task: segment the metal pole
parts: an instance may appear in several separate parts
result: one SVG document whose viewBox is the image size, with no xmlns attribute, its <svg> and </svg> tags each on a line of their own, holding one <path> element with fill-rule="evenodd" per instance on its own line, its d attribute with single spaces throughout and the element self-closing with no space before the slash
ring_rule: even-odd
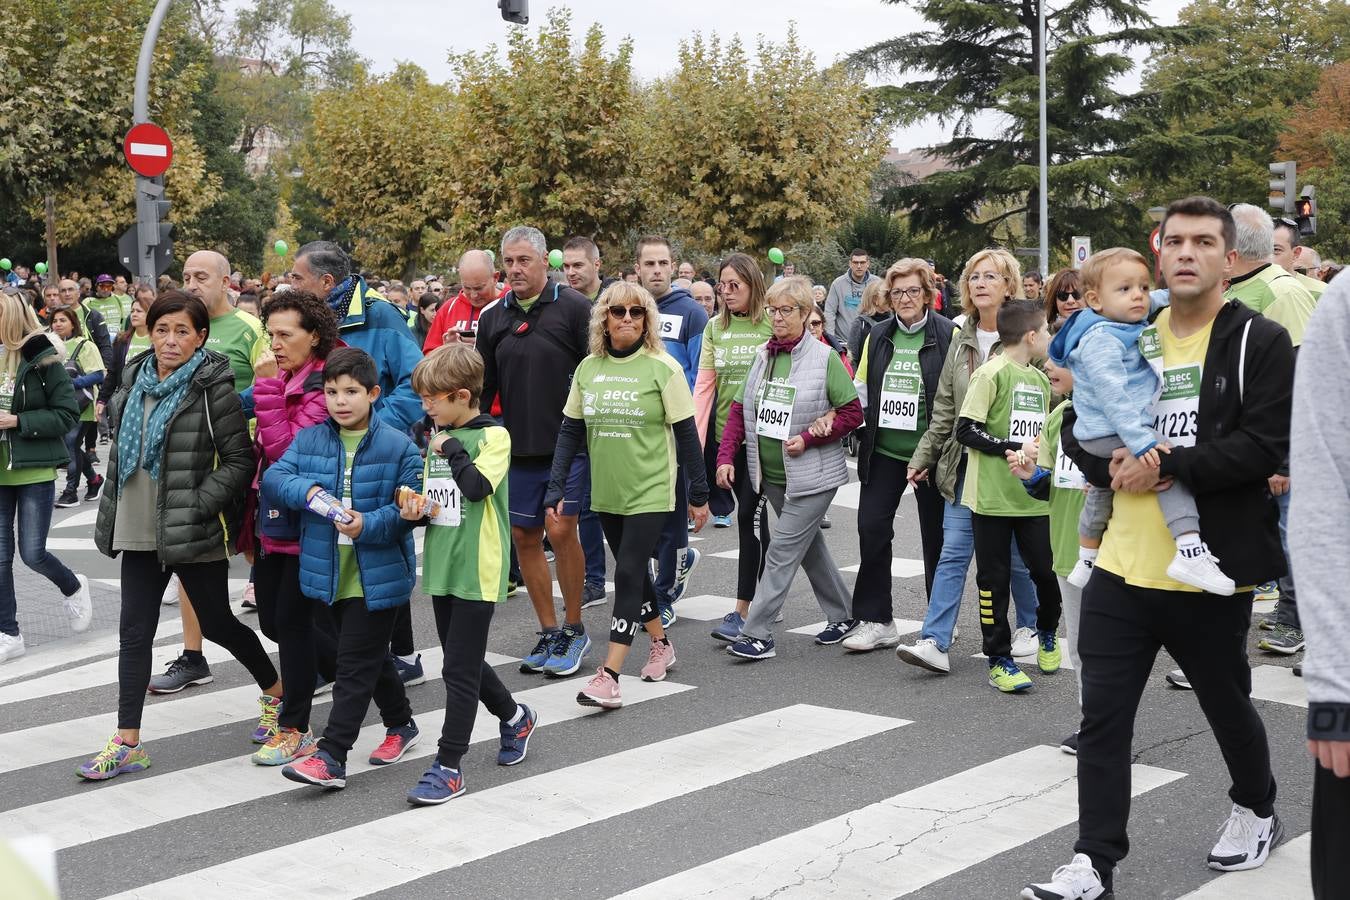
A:
<svg viewBox="0 0 1350 900">
<path fill-rule="evenodd" d="M 1047 36 L 1044 0 L 1038 0 L 1039 100 L 1039 214 L 1040 272 L 1043 277 L 1048 278 L 1049 239 L 1048 218 L 1048 163 L 1046 73 L 1046 44 Z"/>
<path fill-rule="evenodd" d="M 163 194 L 163 177 L 148 178 L 136 175 L 136 200 L 138 241 L 137 282 L 153 285 L 155 281 L 154 263 L 155 249 L 159 241 L 159 229 L 157 201 Z M 172 0 L 158 0 L 147 26 L 140 50 L 135 77 L 133 109 L 133 125 L 150 121 L 148 104 L 149 82 L 154 50 L 159 32 Z"/>
</svg>

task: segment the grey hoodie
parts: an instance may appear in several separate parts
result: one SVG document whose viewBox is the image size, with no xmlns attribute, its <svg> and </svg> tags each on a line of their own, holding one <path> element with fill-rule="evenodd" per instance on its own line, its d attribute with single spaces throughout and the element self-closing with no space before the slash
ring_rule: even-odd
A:
<svg viewBox="0 0 1350 900">
<path fill-rule="evenodd" d="M 1350 371 L 1350 277 L 1343 276 L 1330 284 L 1309 320 L 1297 361 L 1291 430 L 1289 548 L 1298 583 L 1298 609 L 1307 644 L 1304 677 L 1309 698 L 1308 737 L 1316 739 L 1350 741 L 1350 671 L 1344 663 L 1350 652 L 1350 599 L 1345 590 L 1350 581 L 1350 553 L 1346 543 L 1350 530 Z"/>
</svg>

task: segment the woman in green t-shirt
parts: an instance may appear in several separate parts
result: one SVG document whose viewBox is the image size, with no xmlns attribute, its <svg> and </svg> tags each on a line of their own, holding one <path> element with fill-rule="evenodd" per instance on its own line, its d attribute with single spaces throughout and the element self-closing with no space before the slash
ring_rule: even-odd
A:
<svg viewBox="0 0 1350 900">
<path fill-rule="evenodd" d="M 772 327 L 764 310 L 765 282 L 757 263 L 744 253 L 733 253 L 720 266 L 718 288 L 723 307 L 719 316 L 705 327 L 694 394 L 700 441 L 715 453 L 732 404 L 760 348 L 772 337 Z M 769 538 L 767 512 L 749 474 L 745 447 L 740 447 L 734 459 L 735 477 L 733 492 L 736 498 L 739 545 L 736 605 L 711 632 L 715 639 L 730 642 L 738 638 L 764 567 Z"/>
<path fill-rule="evenodd" d="M 642 680 L 660 681 L 676 660 L 674 649 L 664 631 L 648 566 L 666 521 L 675 507 L 677 464 L 689 478 L 689 516 L 698 531 L 708 519 L 707 484 L 695 425 L 692 397 L 679 364 L 664 350 L 656 302 L 644 288 L 620 281 L 602 292 L 590 316 L 590 353 L 575 369 L 543 505 L 550 520 L 561 514 L 564 485 L 578 452 L 589 453 L 592 474 L 591 507 L 597 514 L 615 560 L 615 597 L 606 662 L 576 698 L 581 705 L 616 708 L 622 705 L 618 675 L 640 626 L 646 629 L 652 640 L 648 664 L 641 671 Z"/>
<path fill-rule="evenodd" d="M 70 373 L 77 403 L 81 410 L 79 421 L 66 435 L 66 444 L 70 457 L 65 488 L 55 505 L 62 508 L 78 506 L 81 501 L 78 491 L 81 474 L 86 478 L 87 490 L 84 500 L 98 500 L 104 480 L 96 471 L 85 449 L 90 433 L 96 429 L 96 412 L 94 397 L 105 376 L 103 362 L 97 347 L 85 334 L 74 308 L 65 308 L 52 313 L 51 330 L 64 341 L 66 352 L 66 369 Z"/>
<path fill-rule="evenodd" d="M 69 376 L 61 365 L 61 354 L 18 289 L 6 287 L 0 290 L 0 663 L 25 653 L 25 643 L 17 621 L 17 603 L 13 575 L 17 522 L 18 554 L 27 567 L 41 574 L 61 590 L 72 630 L 81 633 L 89 628 L 93 611 L 87 578 L 76 575 L 46 549 L 55 492 L 56 466 L 66 466 L 68 457 L 63 438 L 79 417 Z"/>
<path fill-rule="evenodd" d="M 156 290 L 146 285 L 141 285 L 136 288 L 134 296 L 129 308 L 127 327 L 119 333 L 113 344 L 112 365 L 104 384 L 103 397 L 111 397 L 120 386 L 127 361 L 133 359 L 142 352 L 152 349 L 149 332 L 145 324 L 146 314 L 156 298 Z"/>
</svg>

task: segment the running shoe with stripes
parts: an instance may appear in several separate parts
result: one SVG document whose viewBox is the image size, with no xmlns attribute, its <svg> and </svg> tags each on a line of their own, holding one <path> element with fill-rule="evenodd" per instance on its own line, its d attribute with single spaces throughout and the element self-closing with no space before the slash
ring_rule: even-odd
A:
<svg viewBox="0 0 1350 900">
<path fill-rule="evenodd" d="M 258 724 L 251 736 L 252 743 L 265 744 L 279 732 L 278 717 L 282 700 L 263 693 L 258 700 L 261 712 Z"/>
<path fill-rule="evenodd" d="M 772 638 L 762 639 L 741 635 L 738 640 L 728 645 L 727 651 L 731 654 L 741 658 L 755 660 L 772 658 L 776 656 L 775 644 Z"/>
<path fill-rule="evenodd" d="M 578 632 L 570 626 L 564 626 L 555 636 L 549 657 L 542 667 L 542 671 L 546 676 L 555 678 L 569 676 L 578 672 L 585 657 L 591 649 L 591 640 L 585 632 Z"/>
<path fill-rule="evenodd" d="M 265 766 L 285 765 L 316 752 L 317 744 L 310 731 L 301 732 L 295 728 L 283 727 L 275 734 L 258 750 L 250 758 L 254 764 Z"/>
<path fill-rule="evenodd" d="M 114 735 L 100 752 L 90 759 L 77 767 L 77 776 L 89 780 L 107 780 L 126 773 L 143 771 L 150 766 L 150 759 L 144 749 L 143 743 L 132 746 L 125 744 L 119 735 Z"/>
<path fill-rule="evenodd" d="M 331 789 L 340 789 L 346 786 L 346 775 L 345 766 L 333 759 L 326 751 L 319 750 L 297 762 L 285 765 L 280 773 L 289 780 Z"/>
<path fill-rule="evenodd" d="M 542 671 L 544 664 L 549 660 L 554 642 L 560 632 L 559 628 L 536 632 L 539 639 L 531 652 L 522 658 L 519 669 L 523 673 L 537 673 Z"/>
<path fill-rule="evenodd" d="M 688 586 L 691 576 L 701 561 L 702 555 L 701 551 L 693 547 L 687 547 L 685 551 L 676 574 L 674 583 L 670 592 L 670 603 L 678 602 L 684 594 Z"/>
<path fill-rule="evenodd" d="M 385 739 L 371 754 L 368 761 L 373 766 L 389 765 L 399 761 L 409 749 L 419 743 L 420 731 L 412 718 L 407 724 L 387 729 Z"/>
<path fill-rule="evenodd" d="M 1004 693 L 1017 693 L 1025 691 L 1032 687 L 1032 682 L 1012 658 L 1001 657 L 990 660 L 989 673 L 989 685 Z"/>
</svg>

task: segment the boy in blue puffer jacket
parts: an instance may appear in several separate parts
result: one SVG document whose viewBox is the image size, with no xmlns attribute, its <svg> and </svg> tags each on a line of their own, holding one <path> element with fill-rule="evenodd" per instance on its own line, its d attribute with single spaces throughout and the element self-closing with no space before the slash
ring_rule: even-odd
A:
<svg viewBox="0 0 1350 900">
<path fill-rule="evenodd" d="M 1088 258 L 1079 275 L 1088 308 L 1076 312 L 1051 343 L 1050 360 L 1071 370 L 1075 386 L 1074 403 L 1077 419 L 1073 433 L 1087 453 L 1109 460 L 1117 449 L 1126 448 L 1139 460 L 1156 469 L 1162 453 L 1170 452 L 1172 445 L 1194 446 L 1200 384 L 1199 371 L 1161 371 L 1162 351 L 1155 326 L 1147 322 L 1157 303 L 1150 298 L 1150 269 L 1141 254 L 1125 248 L 1108 248 Z M 1200 538 L 1198 513 L 1193 494 L 1179 481 L 1156 495 L 1161 512 L 1178 549 L 1166 572 L 1170 578 L 1205 591 L 1226 596 L 1235 593 L 1235 583 L 1223 573 Z M 1086 586 L 1113 509 L 1113 490 L 1090 485 L 1079 522 L 1079 560 L 1066 580 L 1080 589 Z"/>
<path fill-rule="evenodd" d="M 394 763 L 417 741 L 418 733 L 401 681 L 387 652 L 398 609 L 409 603 L 417 572 L 412 525 L 401 517 L 395 497 L 400 485 L 421 491 L 423 466 L 419 453 L 406 434 L 370 414 L 380 391 L 374 360 L 359 348 L 338 348 L 327 357 L 322 378 L 330 420 L 301 430 L 279 461 L 266 471 L 260 487 L 277 507 L 302 510 L 299 565 L 302 594 L 330 605 L 338 631 L 338 651 L 332 710 L 316 753 L 281 769 L 287 779 L 330 788 L 345 787 L 345 760 L 357 737 L 372 697 L 378 698 L 387 737 L 368 760 L 373 766 Z"/>
</svg>

